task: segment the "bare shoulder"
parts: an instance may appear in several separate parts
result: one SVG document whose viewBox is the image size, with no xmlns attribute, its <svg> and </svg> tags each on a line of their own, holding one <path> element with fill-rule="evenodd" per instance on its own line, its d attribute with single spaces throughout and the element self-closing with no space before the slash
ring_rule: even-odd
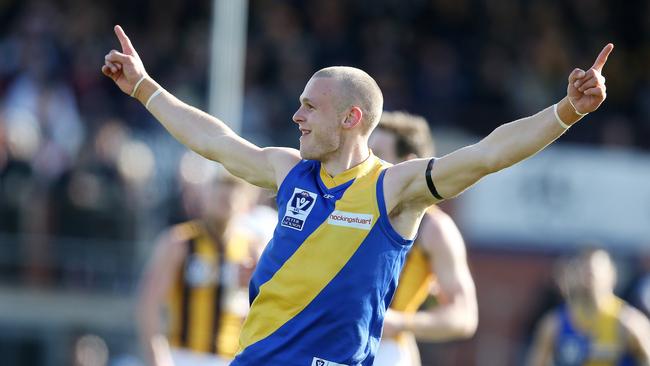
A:
<svg viewBox="0 0 650 366">
<path fill-rule="evenodd" d="M 422 220 L 423 230 L 427 230 L 429 232 L 438 233 L 442 233 L 446 229 L 452 228 L 456 229 L 457 228 L 452 218 L 445 212 L 437 206 L 433 206 L 428 208 Z"/>
<path fill-rule="evenodd" d="M 650 322 L 646 316 L 639 310 L 625 303 L 622 308 L 619 316 L 621 327 L 626 336 L 626 341 L 632 353 L 636 355 L 637 359 L 644 364 L 650 364 Z"/>
<path fill-rule="evenodd" d="M 640 335 L 642 334 L 649 337 L 650 340 L 650 321 L 643 312 L 628 304 L 624 304 L 621 309 L 620 314 L 620 322 L 622 327 L 629 333 L 633 335 Z"/>
<path fill-rule="evenodd" d="M 301 160 L 300 153 L 298 150 L 290 148 L 280 147 L 267 147 L 262 149 L 267 157 L 267 159 L 269 164 L 273 166 L 275 172 L 276 188 L 279 187 L 282 182 L 291 169 Z"/>
<path fill-rule="evenodd" d="M 185 242 L 192 239 L 196 237 L 200 234 L 201 230 L 200 221 L 188 221 L 182 223 L 176 224 L 170 227 L 166 230 L 162 232 L 161 237 L 165 240 L 171 242 Z"/>
<path fill-rule="evenodd" d="M 189 249 L 187 244 L 190 239 L 196 236 L 198 228 L 195 222 L 188 222 L 172 226 L 163 231 L 158 237 L 154 246 L 145 271 L 145 278 L 144 282 L 151 281 L 157 281 L 171 271 L 175 271 L 180 266 L 187 255 Z"/>
<path fill-rule="evenodd" d="M 395 182 L 403 182 L 405 183 L 413 179 L 419 172 L 423 179 L 425 176 L 426 167 L 430 159 L 427 158 L 423 159 L 414 159 L 402 162 L 391 166 L 387 168 L 386 179 L 390 179 Z"/>
<path fill-rule="evenodd" d="M 158 237 L 156 250 L 159 252 L 159 255 L 170 256 L 183 256 L 187 251 L 187 243 L 192 239 L 196 237 L 200 234 L 200 227 L 198 222 L 190 221 L 174 225 L 163 231 Z"/>
<path fill-rule="evenodd" d="M 297 149 L 282 147 L 265 147 L 263 149 L 269 158 L 269 160 L 280 163 L 285 162 L 287 163 L 300 161 L 300 153 Z"/>
<path fill-rule="evenodd" d="M 559 328 L 559 314 L 557 310 L 551 310 L 545 314 L 539 321 L 537 325 L 537 335 L 546 338 L 552 338 L 556 335 Z"/>
<path fill-rule="evenodd" d="M 430 206 L 423 217 L 419 232 L 423 247 L 432 254 L 439 252 L 448 252 L 453 255 L 464 253 L 465 249 L 464 241 L 460 232 L 453 219 L 445 212 L 436 206 Z"/>
<path fill-rule="evenodd" d="M 436 201 L 427 188 L 426 178 L 426 174 L 427 165 L 430 159 L 414 159 L 391 166 L 387 169 L 384 181 L 384 192 L 386 200 L 387 208 L 389 212 L 396 207 L 406 205 L 414 207 L 417 210 L 424 210 L 436 202 Z"/>
</svg>

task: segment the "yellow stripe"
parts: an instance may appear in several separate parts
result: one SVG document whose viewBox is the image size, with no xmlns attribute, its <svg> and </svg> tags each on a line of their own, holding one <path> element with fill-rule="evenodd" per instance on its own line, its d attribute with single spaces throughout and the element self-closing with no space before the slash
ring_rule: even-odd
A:
<svg viewBox="0 0 650 366">
<path fill-rule="evenodd" d="M 369 230 L 338 226 L 328 225 L 327 220 L 313 232 L 275 274 L 269 281 L 262 285 L 243 327 L 240 339 L 240 350 L 245 348 L 269 336 L 303 310 L 330 282 L 346 264 L 362 243 L 369 233 Z M 335 210 L 373 215 L 372 226 L 376 223 L 379 216 L 379 212 L 376 200 L 376 183 L 381 167 L 380 163 L 376 163 L 367 170 L 371 173 L 357 178 L 336 204 Z"/>
</svg>

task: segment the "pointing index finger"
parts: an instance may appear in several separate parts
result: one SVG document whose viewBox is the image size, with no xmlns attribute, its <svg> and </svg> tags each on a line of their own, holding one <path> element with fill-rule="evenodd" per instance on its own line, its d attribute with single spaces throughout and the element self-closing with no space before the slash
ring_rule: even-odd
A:
<svg viewBox="0 0 650 366">
<path fill-rule="evenodd" d="M 114 28 L 115 33 L 118 38 L 122 48 L 122 51 L 126 54 L 130 55 L 134 55 L 137 53 L 132 45 L 130 40 L 120 25 L 116 25 Z"/>
<path fill-rule="evenodd" d="M 594 69 L 598 71 L 599 72 L 601 72 L 607 60 L 609 55 L 612 51 L 614 47 L 613 43 L 608 43 L 603 49 L 598 56 L 592 67 Z"/>
</svg>

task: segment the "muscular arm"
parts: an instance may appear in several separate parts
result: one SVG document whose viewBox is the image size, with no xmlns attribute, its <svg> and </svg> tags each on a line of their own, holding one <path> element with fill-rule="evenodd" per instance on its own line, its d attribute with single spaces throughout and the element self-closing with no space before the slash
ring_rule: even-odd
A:
<svg viewBox="0 0 650 366">
<path fill-rule="evenodd" d="M 474 335 L 478 322 L 478 313 L 475 286 L 467 264 L 465 245 L 461 235 L 453 220 L 443 212 L 436 208 L 431 210 L 423 219 L 418 240 L 416 245 L 420 245 L 432 259 L 431 264 L 433 270 L 436 274 L 440 293 L 439 300 L 439 305 L 412 315 L 400 314 L 400 318 L 393 326 L 399 330 L 411 331 L 419 340 L 440 341 L 468 338 Z"/>
<path fill-rule="evenodd" d="M 553 353 L 553 346 L 557 331 L 557 326 L 558 322 L 556 314 L 554 312 L 548 314 L 543 317 L 538 326 L 530 349 L 527 357 L 526 366 L 546 366 L 551 364 Z"/>
<path fill-rule="evenodd" d="M 621 324 L 627 335 L 627 341 L 629 349 L 636 359 L 639 365 L 650 366 L 650 320 L 640 311 L 626 304 L 621 311 Z"/>
<path fill-rule="evenodd" d="M 186 255 L 187 247 L 179 241 L 173 230 L 162 236 L 157 243 L 151 260 L 140 282 L 136 306 L 137 328 L 142 347 L 149 364 L 153 366 L 172 366 L 167 339 L 162 332 L 161 317 L 161 312 L 165 303 L 167 295 L 171 287 L 175 275 L 178 271 Z"/>
<path fill-rule="evenodd" d="M 105 58 L 105 64 L 102 68 L 102 72 L 113 80 L 124 93 L 131 94 L 145 105 L 157 90 L 163 90 L 149 103 L 149 110 L 176 139 L 194 151 L 207 158 L 221 163 L 233 174 L 251 183 L 265 188 L 276 189 L 289 171 L 299 160 L 299 154 L 295 149 L 281 148 L 261 148 L 240 137 L 221 120 L 184 103 L 163 89 L 147 75 L 139 56 L 121 27 L 116 26 L 115 31 L 122 48 L 122 52 L 112 50 Z M 136 84 L 142 80 L 136 89 Z"/>
<path fill-rule="evenodd" d="M 437 160 L 430 174 L 438 192 L 443 198 L 450 198 L 459 194 L 485 176 L 508 167 L 533 155 L 554 141 L 566 131 L 558 122 L 552 106 L 532 116 L 520 119 L 500 126 L 478 143 L 455 151 Z M 600 73 L 613 46 L 609 44 L 602 50 L 591 69 L 586 72 L 576 68 L 570 75 L 567 90 L 568 95 L 557 104 L 558 115 L 563 122 L 570 125 L 578 121 L 581 117 L 578 113 L 588 113 L 596 110 L 606 97 L 604 79 Z M 411 206 L 421 210 L 437 201 L 431 194 L 423 176 L 429 159 L 418 159 L 405 162 L 391 167 L 386 174 L 386 198 L 389 211 L 400 205 Z M 569 98 L 575 107 L 570 104 Z"/>
</svg>

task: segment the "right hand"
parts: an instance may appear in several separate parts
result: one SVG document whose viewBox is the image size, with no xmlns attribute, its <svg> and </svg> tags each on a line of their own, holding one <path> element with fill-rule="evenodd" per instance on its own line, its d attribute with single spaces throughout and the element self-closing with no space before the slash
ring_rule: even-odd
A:
<svg viewBox="0 0 650 366">
<path fill-rule="evenodd" d="M 122 52 L 112 49 L 105 57 L 105 63 L 102 67 L 102 73 L 111 78 L 122 91 L 128 95 L 132 93 L 136 83 L 143 77 L 147 77 L 148 75 L 138 54 L 123 30 L 118 24 L 114 28 L 115 33 L 121 45 Z"/>
<path fill-rule="evenodd" d="M 586 71 L 576 68 L 569 76 L 569 83 L 567 89 L 567 96 L 576 112 L 581 113 L 589 113 L 595 111 L 603 103 L 606 98 L 606 90 L 605 79 L 602 75 L 602 70 L 608 58 L 614 47 L 615 46 L 610 43 L 605 46 L 597 57 L 592 67 Z"/>
</svg>

